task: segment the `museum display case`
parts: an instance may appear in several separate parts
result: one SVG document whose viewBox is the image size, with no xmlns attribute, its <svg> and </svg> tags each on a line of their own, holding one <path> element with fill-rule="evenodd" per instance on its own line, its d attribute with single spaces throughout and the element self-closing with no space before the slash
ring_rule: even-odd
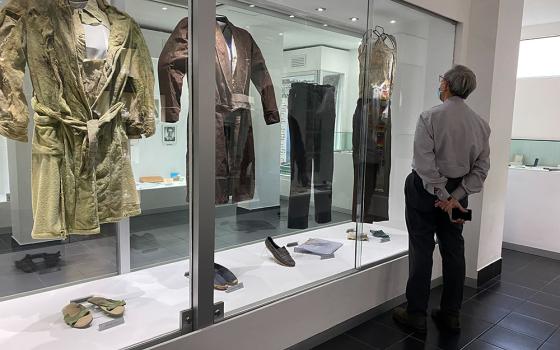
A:
<svg viewBox="0 0 560 350">
<path fill-rule="evenodd" d="M 404 223 L 403 183 L 410 167 L 414 129 L 420 111 L 437 104 L 438 75 L 452 67 L 455 23 L 392 0 L 325 1 L 323 6 L 294 0 L 222 1 L 210 5 L 190 0 L 58 0 L 50 2 L 11 0 L 0 5 L 0 75 L 8 78 L 0 90 L 0 309 L 0 346 L 10 348 L 80 347 L 84 349 L 142 348 L 182 335 L 406 254 L 408 245 Z M 201 23 L 196 17 L 215 10 L 216 23 Z"/>
</svg>

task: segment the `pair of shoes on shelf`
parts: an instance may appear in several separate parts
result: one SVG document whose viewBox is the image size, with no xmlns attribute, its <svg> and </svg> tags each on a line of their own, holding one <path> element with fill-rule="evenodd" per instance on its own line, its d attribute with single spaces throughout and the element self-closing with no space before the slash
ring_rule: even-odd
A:
<svg viewBox="0 0 560 350">
<path fill-rule="evenodd" d="M 131 248 L 137 250 L 144 250 L 146 249 L 151 250 L 155 250 L 160 247 L 154 235 L 148 232 L 141 235 L 137 234 L 131 234 Z"/>
<path fill-rule="evenodd" d="M 65 323 L 71 327 L 81 329 L 89 327 L 93 321 L 93 317 L 90 310 L 83 305 L 78 303 L 72 302 L 64 307 L 62 311 Z M 123 300 L 115 300 L 102 297 L 92 297 L 87 300 L 87 302 L 98 307 L 108 316 L 116 318 L 124 316 L 126 302 Z"/>
<path fill-rule="evenodd" d="M 420 333 L 426 333 L 427 327 L 426 316 L 422 314 L 411 314 L 403 307 L 398 307 L 393 312 L 393 319 L 400 325 Z M 459 333 L 461 329 L 460 322 L 460 318 L 458 314 L 449 313 L 438 309 L 434 309 L 431 315 L 437 326 L 446 331 L 453 333 Z"/>
<path fill-rule="evenodd" d="M 356 240 L 357 234 L 355 229 L 353 228 L 349 228 L 351 229 L 347 229 L 346 234 L 347 232 L 347 239 L 350 240 Z M 369 241 L 369 236 L 368 238 L 367 234 L 364 233 L 360 235 L 360 240 L 363 241 Z"/>
<path fill-rule="evenodd" d="M 26 273 L 30 273 L 34 272 L 38 270 L 38 265 L 33 261 L 36 259 L 43 259 L 44 264 L 49 268 L 57 266 L 60 262 L 61 253 L 59 252 L 51 254 L 49 253 L 42 253 L 30 255 L 28 254 L 22 259 L 15 262 L 15 266 L 20 270 Z"/>
<path fill-rule="evenodd" d="M 265 245 L 266 247 L 272 255 L 275 261 L 279 264 L 286 267 L 295 267 L 295 262 L 288 251 L 286 247 L 281 247 L 276 244 L 271 237 L 267 237 L 265 241 Z"/>
<path fill-rule="evenodd" d="M 214 289 L 224 291 L 233 286 L 237 285 L 239 282 L 237 277 L 228 269 L 220 264 L 214 263 Z"/>
</svg>

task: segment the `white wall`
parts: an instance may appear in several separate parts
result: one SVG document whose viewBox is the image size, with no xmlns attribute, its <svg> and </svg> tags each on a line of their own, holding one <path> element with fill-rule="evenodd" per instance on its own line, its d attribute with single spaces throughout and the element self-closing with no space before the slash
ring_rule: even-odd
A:
<svg viewBox="0 0 560 350">
<path fill-rule="evenodd" d="M 517 80 L 513 126 L 511 138 L 550 140 L 560 140 L 560 101 L 558 98 L 558 91 L 560 91 L 560 77 L 536 77 L 532 78 L 521 78 Z"/>
<path fill-rule="evenodd" d="M 468 100 L 469 105 L 483 117 L 488 120 L 493 131 L 490 139 L 492 168 L 489 174 L 483 193 L 472 197 L 470 205 L 474 214 L 473 222 L 466 225 L 464 235 L 466 244 L 467 276 L 475 280 L 480 270 L 500 258 L 506 197 L 507 171 L 510 149 L 510 132 L 512 123 L 515 86 L 523 4 L 523 0 L 500 1 L 496 0 L 471 0 L 470 21 L 458 33 L 463 43 L 456 62 L 465 64 L 474 70 L 478 79 L 478 88 Z"/>
</svg>

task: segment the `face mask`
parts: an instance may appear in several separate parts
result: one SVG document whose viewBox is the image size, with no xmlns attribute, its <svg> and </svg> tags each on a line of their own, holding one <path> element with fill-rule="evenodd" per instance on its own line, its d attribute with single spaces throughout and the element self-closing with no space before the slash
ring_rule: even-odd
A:
<svg viewBox="0 0 560 350">
<path fill-rule="evenodd" d="M 444 102 L 443 95 L 439 87 L 438 88 L 436 94 L 437 98 L 442 102 Z"/>
</svg>

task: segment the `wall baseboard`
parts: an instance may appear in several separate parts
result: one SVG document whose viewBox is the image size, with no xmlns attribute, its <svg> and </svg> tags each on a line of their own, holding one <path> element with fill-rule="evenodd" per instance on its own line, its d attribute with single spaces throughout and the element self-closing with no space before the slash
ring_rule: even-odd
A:
<svg viewBox="0 0 560 350">
<path fill-rule="evenodd" d="M 520 252 L 539 256 L 557 260 L 560 260 L 560 253 L 558 252 L 549 251 L 537 248 L 521 245 L 516 244 L 507 242 L 503 242 L 503 248 Z"/>
<path fill-rule="evenodd" d="M 490 264 L 482 269 L 478 271 L 478 274 L 476 282 L 476 287 L 480 287 L 501 274 L 502 270 L 502 257 L 496 261 Z"/>
</svg>

